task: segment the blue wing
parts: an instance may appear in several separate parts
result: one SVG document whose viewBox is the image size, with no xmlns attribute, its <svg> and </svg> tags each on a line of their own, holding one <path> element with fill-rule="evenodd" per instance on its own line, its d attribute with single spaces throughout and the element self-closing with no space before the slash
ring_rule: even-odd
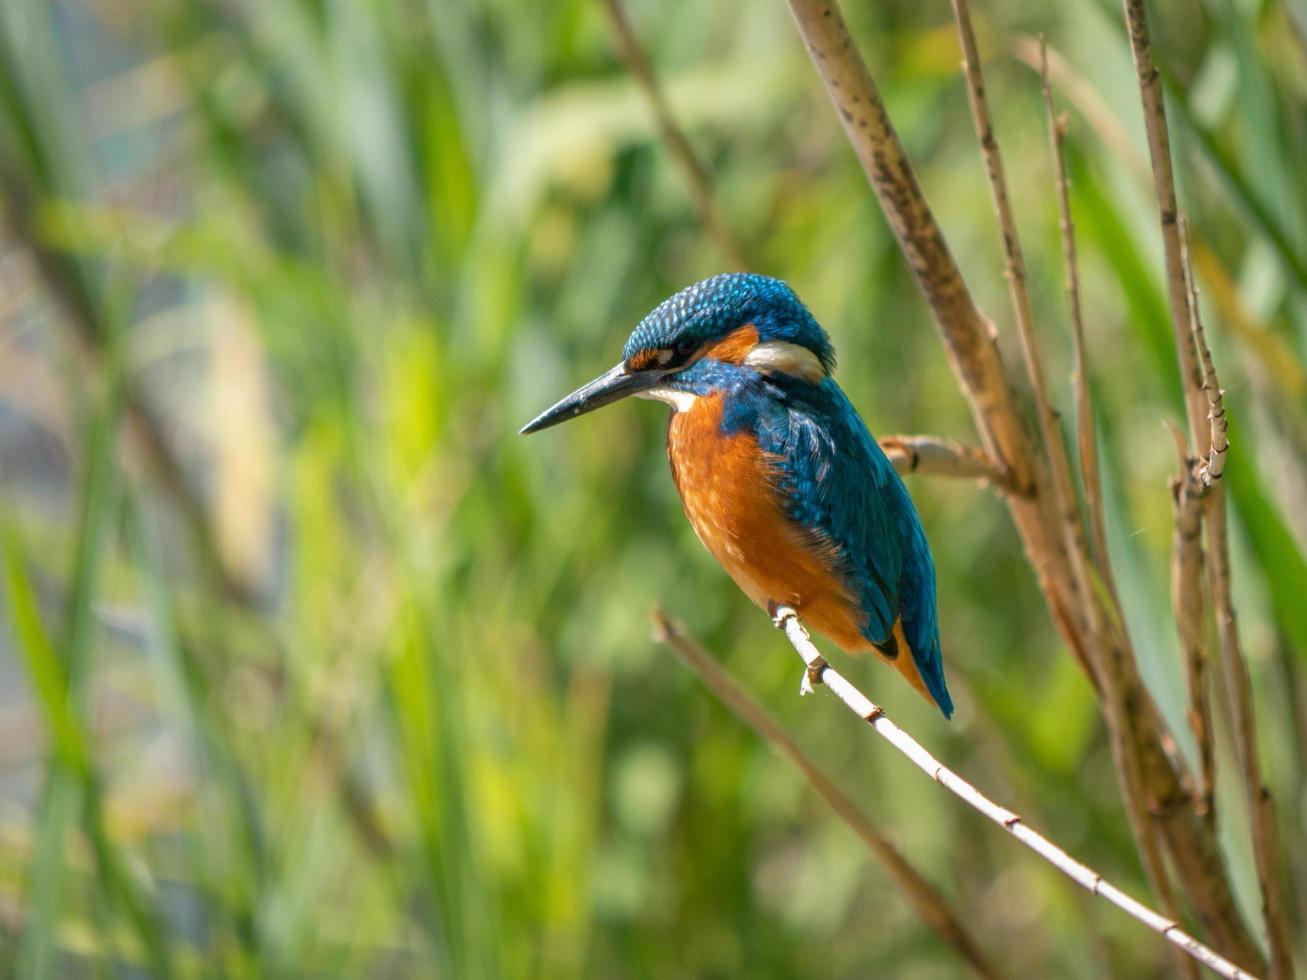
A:
<svg viewBox="0 0 1307 980">
<path fill-rule="evenodd" d="M 829 377 L 817 386 L 775 375 L 752 397 L 741 399 L 733 417 L 723 418 L 724 428 L 747 426 L 756 434 L 761 448 L 781 458 L 779 489 L 786 501 L 788 516 L 801 526 L 818 530 L 838 546 L 845 565 L 840 571 L 867 615 L 866 638 L 877 645 L 890 639 L 894 625 L 900 618 L 911 655 L 929 692 L 947 717 L 953 708 L 944 680 L 937 621 L 934 566 L 916 510 L 899 476 L 839 386 Z"/>
</svg>

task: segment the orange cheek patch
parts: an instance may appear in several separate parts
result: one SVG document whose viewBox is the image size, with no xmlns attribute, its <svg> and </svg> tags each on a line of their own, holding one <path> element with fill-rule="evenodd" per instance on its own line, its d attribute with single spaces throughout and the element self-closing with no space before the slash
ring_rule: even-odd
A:
<svg viewBox="0 0 1307 980">
<path fill-rule="evenodd" d="M 651 348 L 639 351 L 626 361 L 629 370 L 642 370 L 656 366 L 659 350 Z"/>
<path fill-rule="evenodd" d="M 727 363 L 740 364 L 759 342 L 759 332 L 754 324 L 745 324 L 724 337 L 712 346 L 703 351 L 703 356 Z"/>
</svg>

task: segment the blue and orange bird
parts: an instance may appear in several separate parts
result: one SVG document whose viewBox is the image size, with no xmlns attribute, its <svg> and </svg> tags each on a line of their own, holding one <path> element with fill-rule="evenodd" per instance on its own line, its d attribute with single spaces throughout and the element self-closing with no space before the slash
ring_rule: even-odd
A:
<svg viewBox="0 0 1307 980">
<path fill-rule="evenodd" d="M 848 652 L 874 650 L 948 717 L 954 708 L 944 678 L 937 619 L 934 566 L 923 528 L 904 484 L 831 374 L 836 356 L 828 335 L 786 283 L 756 274 L 723 274 L 685 288 L 651 311 L 628 338 L 621 363 L 548 409 L 520 430 L 530 434 L 631 395 L 664 401 L 672 407 L 666 450 L 685 511 L 700 540 L 751 600 L 767 610 L 774 603 L 791 605 L 805 622 Z"/>
</svg>

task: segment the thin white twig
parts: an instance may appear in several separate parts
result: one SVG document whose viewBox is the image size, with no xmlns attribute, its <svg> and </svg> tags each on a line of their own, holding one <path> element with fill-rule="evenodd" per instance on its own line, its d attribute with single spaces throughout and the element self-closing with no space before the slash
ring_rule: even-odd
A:
<svg viewBox="0 0 1307 980">
<path fill-rule="evenodd" d="M 883 710 L 828 664 L 813 642 L 794 609 L 788 606 L 775 606 L 772 611 L 774 625 L 783 631 L 807 667 L 801 685 L 801 694 L 811 693 L 815 685 L 824 684 L 852 711 L 932 778 L 987 818 L 1001 827 L 1091 893 L 1107 900 L 1219 975 L 1230 980 L 1255 980 L 1254 976 L 1220 955 L 1182 930 L 1178 924 L 1139 902 L 1024 823 L 1018 814 L 998 805 L 931 755 L 920 743 L 890 720 Z"/>
<path fill-rule="evenodd" d="M 660 610 L 654 610 L 654 640 L 666 644 L 677 658 L 694 672 L 715 696 L 798 770 L 821 799 L 855 832 L 873 855 L 881 861 L 889 877 L 918 916 L 965 959 L 979 976 L 992 980 L 1004 976 L 989 961 L 959 915 L 940 892 L 906 860 L 896 847 L 760 704 L 754 700 L 706 650 Z"/>
</svg>

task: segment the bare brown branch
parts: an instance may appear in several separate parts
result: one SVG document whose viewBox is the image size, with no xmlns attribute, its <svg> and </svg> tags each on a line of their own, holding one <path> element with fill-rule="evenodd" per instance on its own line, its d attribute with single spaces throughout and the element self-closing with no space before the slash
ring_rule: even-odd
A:
<svg viewBox="0 0 1307 980">
<path fill-rule="evenodd" d="M 889 435 L 879 439 L 880 446 L 900 474 L 925 474 L 964 479 L 985 480 L 1001 492 L 1014 491 L 1009 475 L 982 451 L 945 438 L 923 435 Z"/>
<path fill-rule="evenodd" d="M 675 118 L 654 74 L 650 61 L 639 40 L 620 0 L 603 0 L 616 36 L 624 63 L 646 96 L 654 115 L 660 134 L 683 172 L 699 217 L 730 264 L 741 270 L 748 268 L 743 249 L 730 231 L 716 206 L 708 176 Z"/>
<path fill-rule="evenodd" d="M 1204 640 L 1205 616 L 1203 574 L 1205 559 L 1202 546 L 1203 500 L 1207 495 L 1212 480 L 1201 478 L 1195 460 L 1189 456 L 1185 436 L 1172 425 L 1181 471 L 1172 484 L 1175 513 L 1172 566 L 1172 605 L 1176 619 L 1181 656 L 1185 666 L 1189 698 L 1188 718 L 1199 754 L 1199 769 L 1193 792 L 1197 812 L 1213 819 L 1214 734 L 1207 680 L 1208 657 Z M 1186 296 L 1186 314 L 1191 334 L 1198 343 L 1202 330 L 1189 255 L 1187 225 L 1180 217 L 1181 264 Z M 1205 361 L 1210 366 L 1209 352 Z"/>
<path fill-rule="evenodd" d="M 859 807 L 825 773 L 772 716 L 745 691 L 683 628 L 669 620 L 660 609 L 653 613 L 655 640 L 668 646 L 685 665 L 695 672 L 709 690 L 800 772 L 820 798 L 853 830 L 872 854 L 881 862 L 890 878 L 912 910 L 970 965 L 978 976 L 996 978 L 1002 975 L 990 962 L 947 899 L 907 861 L 891 841 L 869 820 Z"/>
</svg>

